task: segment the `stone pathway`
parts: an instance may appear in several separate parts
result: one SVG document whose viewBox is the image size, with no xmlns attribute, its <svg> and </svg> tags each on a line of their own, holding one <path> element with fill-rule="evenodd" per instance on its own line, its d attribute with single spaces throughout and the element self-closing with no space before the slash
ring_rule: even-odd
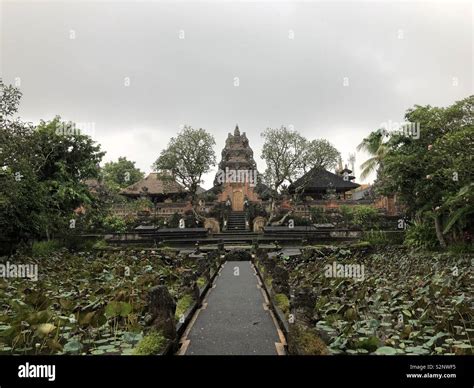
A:
<svg viewBox="0 0 474 388">
<path fill-rule="evenodd" d="M 203 303 L 203 308 L 198 311 L 183 337 L 181 350 L 179 354 L 192 355 L 275 355 L 283 353 L 283 348 L 276 325 L 271 313 L 266 306 L 266 300 L 259 286 L 258 278 L 252 265 L 249 261 L 229 261 L 224 264 L 214 284 Z"/>
</svg>

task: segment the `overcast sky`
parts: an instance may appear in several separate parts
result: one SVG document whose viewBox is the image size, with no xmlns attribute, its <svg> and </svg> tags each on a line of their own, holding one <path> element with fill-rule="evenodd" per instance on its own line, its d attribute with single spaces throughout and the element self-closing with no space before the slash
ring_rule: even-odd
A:
<svg viewBox="0 0 474 388">
<path fill-rule="evenodd" d="M 291 126 L 308 138 L 326 138 L 338 148 L 345 160 L 363 137 L 383 123 L 401 122 L 406 109 L 416 104 L 444 106 L 473 94 L 473 31 L 474 15 L 472 2 L 236 2 L 146 2 L 123 1 L 81 2 L 43 1 L 37 2 L 1 1 L 1 76 L 6 83 L 19 83 L 23 93 L 20 114 L 23 119 L 35 122 L 52 119 L 56 115 L 79 123 L 92 134 L 106 152 L 105 161 L 116 160 L 120 155 L 136 161 L 138 167 L 147 172 L 169 140 L 184 124 L 207 129 L 215 136 L 218 160 L 227 135 L 238 123 L 241 131 L 246 131 L 260 171 L 264 171 L 264 162 L 260 159 L 262 140 L 260 134 L 267 127 Z M 357 153 L 356 176 L 366 155 Z M 205 187 L 211 187 L 214 173 L 206 175 Z"/>
</svg>

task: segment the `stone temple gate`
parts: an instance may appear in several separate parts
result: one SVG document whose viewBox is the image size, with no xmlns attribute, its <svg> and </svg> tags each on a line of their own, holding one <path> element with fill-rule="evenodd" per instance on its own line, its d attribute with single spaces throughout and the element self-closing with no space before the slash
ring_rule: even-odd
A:
<svg viewBox="0 0 474 388">
<path fill-rule="evenodd" d="M 251 149 L 245 132 L 241 133 L 237 125 L 233 135 L 229 132 L 224 149 L 222 151 L 222 158 L 218 166 L 218 170 L 214 182 L 215 187 L 221 186 L 222 190 L 219 194 L 218 201 L 223 202 L 230 201 L 233 211 L 244 211 L 244 201 L 259 202 L 260 200 L 255 190 L 257 184 L 258 174 L 256 163 L 253 157 L 253 150 Z"/>
</svg>

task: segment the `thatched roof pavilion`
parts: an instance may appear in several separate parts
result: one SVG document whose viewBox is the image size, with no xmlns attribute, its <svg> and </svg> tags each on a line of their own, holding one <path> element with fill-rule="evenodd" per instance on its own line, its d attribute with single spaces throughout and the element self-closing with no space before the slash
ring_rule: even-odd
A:
<svg viewBox="0 0 474 388">
<path fill-rule="evenodd" d="M 130 198 L 137 198 L 144 197 L 149 198 L 153 201 L 162 201 L 170 197 L 185 197 L 187 194 L 187 190 L 173 179 L 169 178 L 165 178 L 161 175 L 157 173 L 150 173 L 147 177 L 121 190 L 120 194 Z"/>
<path fill-rule="evenodd" d="M 313 197 L 315 199 L 322 199 L 324 195 L 331 191 L 338 193 L 342 193 L 345 198 L 345 193 L 360 186 L 360 185 L 351 181 L 343 176 L 333 173 L 322 168 L 314 168 L 290 185 L 288 189 L 291 194 L 298 193 Z"/>
</svg>

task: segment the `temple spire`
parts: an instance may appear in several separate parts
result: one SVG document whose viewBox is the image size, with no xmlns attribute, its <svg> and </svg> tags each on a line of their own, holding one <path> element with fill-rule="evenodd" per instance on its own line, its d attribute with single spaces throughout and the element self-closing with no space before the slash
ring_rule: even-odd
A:
<svg viewBox="0 0 474 388">
<path fill-rule="evenodd" d="M 234 136 L 240 136 L 240 131 L 238 125 L 239 124 L 237 124 L 234 131 Z"/>
</svg>

